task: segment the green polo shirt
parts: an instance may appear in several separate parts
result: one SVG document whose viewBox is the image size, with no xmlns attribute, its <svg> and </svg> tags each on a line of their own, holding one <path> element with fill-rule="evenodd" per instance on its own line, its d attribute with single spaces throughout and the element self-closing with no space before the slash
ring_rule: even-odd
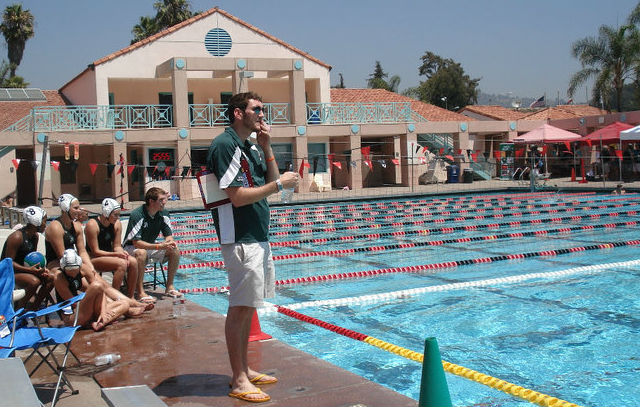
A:
<svg viewBox="0 0 640 407">
<path fill-rule="evenodd" d="M 152 218 L 148 213 L 145 205 L 143 205 L 130 212 L 123 246 L 132 245 L 134 240 L 141 240 L 150 243 L 154 243 L 161 232 L 165 238 L 172 235 L 171 224 L 168 211 L 164 210 L 157 212 Z"/>
<path fill-rule="evenodd" d="M 225 131 L 213 140 L 208 151 L 207 162 L 208 171 L 214 173 L 218 179 L 220 187 L 223 190 L 229 187 L 256 187 L 265 185 L 267 167 L 258 145 L 252 143 L 247 139 L 244 143 L 232 128 L 228 127 Z M 236 208 L 230 202 L 212 209 L 212 215 L 220 243 L 247 243 L 268 241 L 269 217 L 269 207 L 266 198 L 255 203 Z"/>
</svg>

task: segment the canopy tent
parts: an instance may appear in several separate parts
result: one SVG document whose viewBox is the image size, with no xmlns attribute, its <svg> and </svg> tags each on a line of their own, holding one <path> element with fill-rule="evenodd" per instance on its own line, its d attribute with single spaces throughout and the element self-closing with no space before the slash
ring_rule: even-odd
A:
<svg viewBox="0 0 640 407">
<path fill-rule="evenodd" d="M 524 144 L 555 143 L 559 143 L 577 141 L 582 138 L 580 135 L 555 127 L 548 124 L 543 124 L 543 125 L 533 130 L 513 139 L 513 143 Z"/>
<path fill-rule="evenodd" d="M 633 126 L 625 123 L 618 122 L 614 122 L 614 123 L 593 132 L 584 137 L 579 141 L 601 141 L 604 143 L 614 142 L 618 142 L 621 138 L 621 132 L 623 133 L 625 131 L 633 128 Z M 640 138 L 640 129 L 638 135 Z"/>
<path fill-rule="evenodd" d="M 620 141 L 640 141 L 640 126 L 636 126 L 620 132 Z"/>
</svg>

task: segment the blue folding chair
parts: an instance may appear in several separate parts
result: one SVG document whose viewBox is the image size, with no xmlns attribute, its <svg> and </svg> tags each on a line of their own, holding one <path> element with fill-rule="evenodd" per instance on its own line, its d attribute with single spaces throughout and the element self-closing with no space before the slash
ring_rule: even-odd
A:
<svg viewBox="0 0 640 407">
<path fill-rule="evenodd" d="M 79 301 L 84 297 L 84 292 L 66 301 L 48 307 L 38 311 L 25 312 L 21 309 L 15 312 L 13 308 L 13 298 L 14 276 L 12 259 L 7 258 L 0 261 L 0 315 L 5 315 L 5 323 L 9 326 L 11 334 L 0 339 L 0 357 L 9 357 L 15 350 L 32 349 L 31 353 L 24 361 L 25 365 L 34 356 L 38 355 L 41 360 L 29 374 L 30 377 L 44 364 L 58 374 L 58 378 L 51 407 L 55 406 L 59 390 L 62 382 L 70 388 L 72 394 L 78 394 L 64 373 L 69 351 L 70 343 L 79 327 L 75 325 L 71 327 L 66 326 L 53 328 L 40 326 L 40 317 L 57 312 Z M 64 356 L 61 363 L 53 352 L 60 345 L 65 346 Z M 29 319 L 33 321 L 33 326 L 26 324 Z M 76 311 L 76 322 L 78 313 Z"/>
</svg>

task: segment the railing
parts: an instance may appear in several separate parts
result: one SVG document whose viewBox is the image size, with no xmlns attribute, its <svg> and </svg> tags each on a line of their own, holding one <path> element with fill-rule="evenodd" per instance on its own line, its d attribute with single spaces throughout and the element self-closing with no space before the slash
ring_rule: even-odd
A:
<svg viewBox="0 0 640 407">
<path fill-rule="evenodd" d="M 229 124 L 227 113 L 227 104 L 194 104 L 189 106 L 190 112 L 190 123 L 191 127 L 210 127 Z M 265 121 L 271 124 L 290 124 L 290 111 L 288 103 L 264 103 Z"/>
<path fill-rule="evenodd" d="M 307 124 L 344 124 L 367 123 L 389 123 L 412 122 L 412 115 L 411 104 L 408 102 L 374 102 L 370 103 L 307 103 Z"/>
</svg>

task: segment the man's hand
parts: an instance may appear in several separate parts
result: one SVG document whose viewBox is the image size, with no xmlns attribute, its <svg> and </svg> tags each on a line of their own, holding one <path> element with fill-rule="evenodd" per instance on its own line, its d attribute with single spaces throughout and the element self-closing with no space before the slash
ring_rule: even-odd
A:
<svg viewBox="0 0 640 407">
<path fill-rule="evenodd" d="M 295 172 L 289 172 L 291 171 L 283 173 L 280 177 L 280 181 L 282 184 L 283 188 L 288 189 L 297 187 L 299 183 L 299 174 Z"/>
</svg>

